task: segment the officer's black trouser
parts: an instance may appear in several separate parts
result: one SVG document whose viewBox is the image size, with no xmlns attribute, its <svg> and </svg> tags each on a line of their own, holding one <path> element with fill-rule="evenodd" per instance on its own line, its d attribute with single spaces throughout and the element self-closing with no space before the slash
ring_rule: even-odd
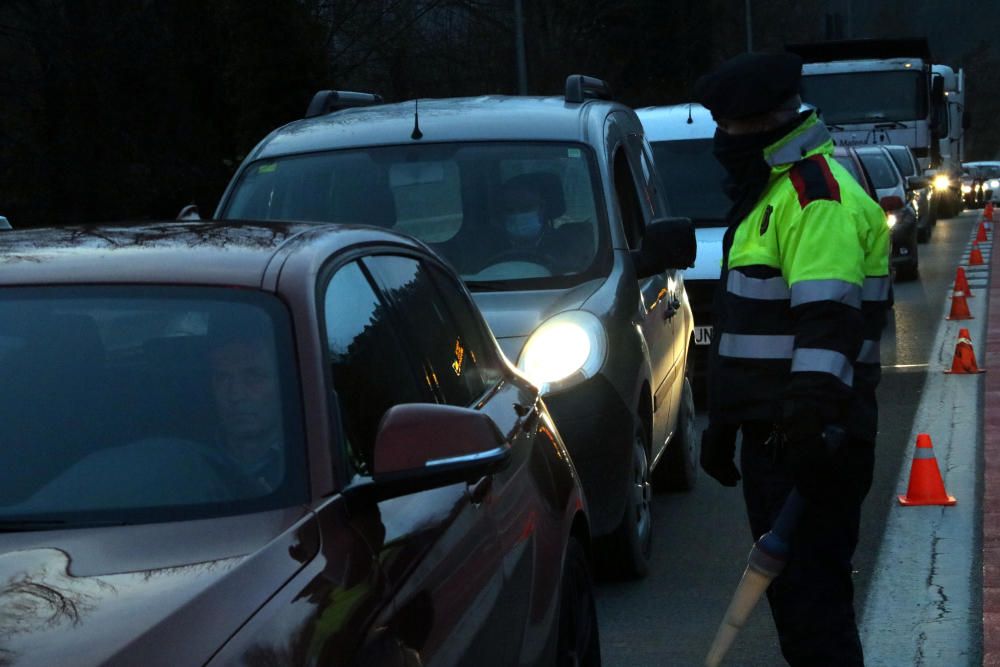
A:
<svg viewBox="0 0 1000 667">
<path fill-rule="evenodd" d="M 863 656 L 855 620 L 851 561 L 858 539 L 861 504 L 871 485 L 873 472 L 873 444 L 854 439 L 847 444 L 846 470 L 831 487 L 827 503 L 809 504 L 792 538 L 789 560 L 783 571 L 772 583 L 767 592 L 783 655 L 790 665 L 816 667 L 826 666 L 847 667 L 863 665 Z M 784 457 L 764 445 L 771 431 L 770 424 L 756 422 L 744 424 L 741 457 L 744 496 L 754 540 L 769 530 L 793 485 Z"/>
</svg>

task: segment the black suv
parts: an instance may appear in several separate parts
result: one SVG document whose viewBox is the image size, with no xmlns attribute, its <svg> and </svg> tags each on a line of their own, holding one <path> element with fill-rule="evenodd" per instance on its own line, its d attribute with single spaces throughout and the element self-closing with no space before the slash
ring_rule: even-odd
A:
<svg viewBox="0 0 1000 667">
<path fill-rule="evenodd" d="M 465 281 L 507 356 L 541 390 L 583 481 L 601 556 L 622 572 L 640 576 L 647 572 L 652 538 L 651 495 L 653 477 L 674 488 L 691 489 L 695 480 L 697 455 L 693 402 L 687 367 L 694 323 L 680 271 L 694 263 L 695 241 L 690 220 L 669 217 L 644 131 L 633 110 L 612 100 L 606 82 L 575 74 L 567 79 L 565 97 L 490 97 L 412 101 L 386 105 L 375 95 L 321 90 L 311 102 L 306 118 L 273 131 L 245 159 L 220 202 L 216 218 L 354 223 L 390 228 L 416 237 L 447 260 Z"/>
</svg>

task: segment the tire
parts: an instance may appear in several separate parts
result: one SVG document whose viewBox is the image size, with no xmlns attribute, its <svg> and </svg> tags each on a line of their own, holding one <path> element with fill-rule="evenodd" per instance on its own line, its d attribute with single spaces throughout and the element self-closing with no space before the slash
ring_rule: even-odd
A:
<svg viewBox="0 0 1000 667">
<path fill-rule="evenodd" d="M 560 600 L 556 662 L 556 667 L 600 667 L 601 661 L 598 624 L 592 579 L 588 560 L 582 545 L 572 536 L 568 542 L 560 588 Z"/>
<path fill-rule="evenodd" d="M 918 228 L 916 236 L 917 242 L 922 244 L 928 242 L 931 237 L 932 229 L 929 225 L 928 227 L 922 229 Z"/>
<path fill-rule="evenodd" d="M 652 546 L 652 524 L 651 505 L 652 487 L 648 453 L 649 449 L 645 428 L 638 420 L 634 432 L 629 481 L 626 491 L 626 503 L 621 522 L 611 535 L 600 539 L 598 552 L 602 572 L 610 576 L 631 579 L 639 579 L 648 575 Z"/>
<path fill-rule="evenodd" d="M 914 261 L 898 267 L 896 271 L 896 277 L 897 281 L 901 282 L 917 280 L 919 277 L 919 266 L 917 261 L 915 258 Z"/>
<path fill-rule="evenodd" d="M 675 437 L 671 441 L 659 464 L 653 471 L 653 484 L 658 490 L 688 492 L 694 489 L 697 481 L 698 461 L 698 442 L 695 423 L 695 409 L 692 386 L 689 378 L 685 378 L 683 383 Z"/>
</svg>

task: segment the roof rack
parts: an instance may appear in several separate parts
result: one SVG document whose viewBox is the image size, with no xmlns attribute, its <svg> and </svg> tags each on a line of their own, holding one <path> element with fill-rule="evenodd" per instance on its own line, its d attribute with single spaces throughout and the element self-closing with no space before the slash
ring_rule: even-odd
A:
<svg viewBox="0 0 1000 667">
<path fill-rule="evenodd" d="M 322 90 L 315 94 L 309 104 L 304 117 L 311 118 L 347 108 L 369 106 L 383 103 L 383 98 L 377 94 L 348 91 Z"/>
<path fill-rule="evenodd" d="M 931 56 L 927 38 L 897 38 L 895 39 L 865 39 L 833 41 L 785 45 L 786 50 L 799 55 L 807 63 L 828 62 L 838 60 L 882 59 L 895 58 L 917 58 L 930 62 Z"/>
<path fill-rule="evenodd" d="M 606 81 L 593 77 L 577 74 L 567 76 L 565 87 L 565 101 L 572 103 L 581 103 L 586 99 L 598 99 L 609 100 L 613 99 L 610 86 Z"/>
</svg>

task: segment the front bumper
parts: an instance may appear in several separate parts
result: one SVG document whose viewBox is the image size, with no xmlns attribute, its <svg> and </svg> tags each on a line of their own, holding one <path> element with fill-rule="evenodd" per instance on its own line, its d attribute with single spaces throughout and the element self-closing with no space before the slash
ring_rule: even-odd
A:
<svg viewBox="0 0 1000 667">
<path fill-rule="evenodd" d="M 569 451 L 580 477 L 589 508 L 593 535 L 598 537 L 610 534 L 619 524 L 623 514 L 630 481 L 632 448 L 635 418 L 633 411 L 603 375 L 598 375 L 559 393 L 544 396 L 544 401 Z"/>
</svg>

